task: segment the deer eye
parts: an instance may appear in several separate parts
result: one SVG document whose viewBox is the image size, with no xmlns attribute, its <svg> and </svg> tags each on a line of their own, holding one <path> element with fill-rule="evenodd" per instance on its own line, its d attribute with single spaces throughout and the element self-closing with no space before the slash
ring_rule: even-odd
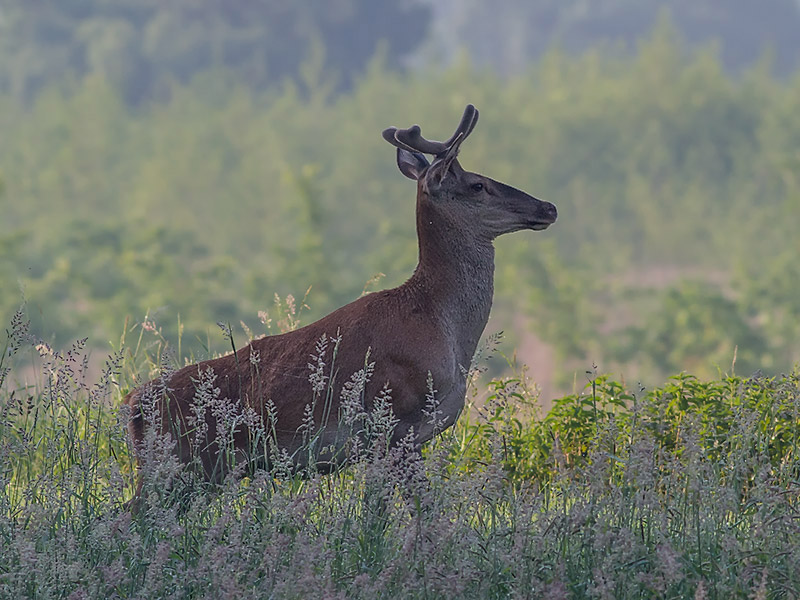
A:
<svg viewBox="0 0 800 600">
<path fill-rule="evenodd" d="M 484 189 L 484 185 L 482 183 L 478 182 L 479 183 L 475 183 L 470 186 L 472 191 L 475 192 L 480 192 Z"/>
</svg>

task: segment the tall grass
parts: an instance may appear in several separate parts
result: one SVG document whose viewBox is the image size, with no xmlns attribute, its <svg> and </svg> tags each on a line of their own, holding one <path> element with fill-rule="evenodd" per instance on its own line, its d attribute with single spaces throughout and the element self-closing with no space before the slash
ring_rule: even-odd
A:
<svg viewBox="0 0 800 600">
<path fill-rule="evenodd" d="M 170 456 L 171 440 L 154 438 L 144 474 L 149 486 L 143 506 L 134 516 L 124 507 L 134 490 L 134 471 L 124 427 L 127 417 L 119 401 L 139 372 L 146 378 L 178 361 L 145 340 L 152 332 L 112 354 L 97 383 L 86 381 L 87 357 L 82 342 L 59 352 L 31 338 L 21 312 L 12 320 L 0 366 L 0 598 L 800 598 L 800 372 L 774 378 L 729 377 L 704 383 L 684 374 L 653 390 L 635 390 L 592 372 L 584 391 L 558 400 L 549 414 L 541 415 L 535 386 L 522 372 L 511 378 L 473 384 L 469 407 L 458 422 L 417 455 L 411 443 L 388 449 L 379 429 L 361 449 L 360 460 L 332 475 L 261 469 L 231 475 L 213 490 L 204 489 Z M 35 358 L 34 382 L 21 384 L 20 357 Z"/>
</svg>

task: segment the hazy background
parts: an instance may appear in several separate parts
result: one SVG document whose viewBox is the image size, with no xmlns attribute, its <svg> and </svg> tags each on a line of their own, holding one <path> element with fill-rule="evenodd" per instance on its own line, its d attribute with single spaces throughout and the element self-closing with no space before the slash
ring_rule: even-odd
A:
<svg viewBox="0 0 800 600">
<path fill-rule="evenodd" d="M 393 149 L 379 138 L 385 126 L 419 123 L 430 138 L 448 137 L 468 101 L 481 109 L 481 122 L 461 153 L 464 165 L 556 203 L 561 219 L 545 233 L 521 232 L 498 241 L 495 307 L 489 329 L 507 331 L 501 350 L 528 363 L 545 396 L 569 389 L 593 366 L 648 385 L 681 370 L 708 376 L 735 371 L 777 373 L 800 360 L 800 7 L 794 0 L 508 0 L 499 4 L 471 0 L 403 1 L 385 0 L 0 0 L 0 316 L 6 324 L 23 301 L 37 334 L 59 346 L 86 335 L 100 358 L 127 328 L 136 337 L 144 317 L 174 346 L 182 328 L 182 354 L 198 357 L 227 348 L 215 322 L 243 323 L 257 335 L 265 332 L 257 311 L 273 309 L 273 295 L 302 297 L 312 285 L 301 319 L 306 323 L 357 297 L 375 274 L 387 274 L 368 289 L 400 284 L 415 266 L 414 186 L 396 171 Z M 239 344 L 249 335 L 236 325 Z"/>
</svg>

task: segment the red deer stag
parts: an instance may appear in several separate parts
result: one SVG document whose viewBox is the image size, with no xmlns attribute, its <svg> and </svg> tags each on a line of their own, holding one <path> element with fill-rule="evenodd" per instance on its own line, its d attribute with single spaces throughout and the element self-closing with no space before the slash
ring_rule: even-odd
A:
<svg viewBox="0 0 800 600">
<path fill-rule="evenodd" d="M 313 420 L 318 437 L 316 458 L 324 471 L 337 468 L 344 437 L 340 419 L 349 376 L 364 369 L 367 354 L 373 368 L 361 399 L 377 398 L 385 387 L 391 388 L 389 400 L 396 424 L 390 443 L 397 443 L 412 431 L 417 445 L 429 440 L 440 430 L 429 419 L 430 379 L 435 387 L 436 409 L 445 427 L 451 427 L 465 404 L 466 372 L 488 320 L 493 296 L 494 253 L 493 240 L 500 235 L 524 229 L 543 230 L 557 220 L 556 206 L 482 175 L 463 170 L 457 159 L 460 146 L 476 126 L 478 111 L 468 104 L 456 132 L 445 143 L 422 138 L 419 126 L 386 129 L 382 136 L 397 149 L 397 166 L 404 175 L 417 182 L 416 218 L 420 260 L 412 276 L 401 286 L 365 295 L 316 322 L 292 332 L 261 338 L 229 355 L 188 366 L 133 390 L 125 400 L 132 410 L 128 429 L 140 461 L 148 421 L 161 434 L 173 434 L 177 456 L 185 464 L 199 457 L 206 479 L 218 481 L 227 469 L 219 467 L 220 437 L 227 436 L 237 461 L 252 459 L 253 427 L 272 432 L 274 445 L 298 467 L 308 460 L 302 448 L 307 437 L 299 434 Z M 335 369 L 327 376 L 326 402 L 311 403 L 313 382 L 309 380 L 309 358 L 319 353 L 319 342 L 336 339 Z M 220 422 L 220 413 L 202 405 L 198 397 L 211 392 L 218 399 L 229 401 L 251 416 L 227 430 Z M 197 444 L 200 432 L 205 442 Z M 430 164 L 424 155 L 434 156 Z"/>
</svg>

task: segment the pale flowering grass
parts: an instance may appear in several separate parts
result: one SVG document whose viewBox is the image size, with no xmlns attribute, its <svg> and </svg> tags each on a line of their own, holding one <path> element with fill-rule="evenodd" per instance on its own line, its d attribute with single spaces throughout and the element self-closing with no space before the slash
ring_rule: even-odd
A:
<svg viewBox="0 0 800 600">
<path fill-rule="evenodd" d="M 145 419 L 159 418 L 153 404 L 178 360 L 154 350 L 143 365 L 140 353 L 120 351 L 110 357 L 99 383 L 86 382 L 86 352 L 82 341 L 60 352 L 31 338 L 21 312 L 12 322 L 0 366 L 0 598 L 717 598 L 800 598 L 800 467 L 799 454 L 800 374 L 703 383 L 683 376 L 652 392 L 630 391 L 620 384 L 594 375 L 586 391 L 560 400 L 548 415 L 538 415 L 535 386 L 523 375 L 479 385 L 481 402 L 419 454 L 410 436 L 393 448 L 387 443 L 395 422 L 389 387 L 370 399 L 364 395 L 374 367 L 368 355 L 362 369 L 346 376 L 340 422 L 350 437 L 339 458 L 345 467 L 330 476 L 317 473 L 312 461 L 299 471 L 292 457 L 274 444 L 274 406 L 262 417 L 243 410 L 236 399 L 220 399 L 213 372 L 200 372 L 192 415 L 194 448 L 208 444 L 201 417 L 215 413 L 228 440 L 236 428 L 247 428 L 259 459 L 244 465 L 231 453 L 221 484 L 207 486 L 172 455 L 173 439 L 148 432 L 143 449 L 146 500 L 134 517 L 124 508 L 134 489 L 134 466 L 124 427 L 128 414 L 118 406 L 134 372 L 163 374 L 145 395 Z M 331 404 L 330 375 L 339 339 L 321 339 L 308 365 L 310 402 Z M 14 360 L 28 352 L 39 358 L 38 380 L 27 387 L 14 380 Z M 309 460 L 324 453 L 311 410 L 303 431 Z M 429 380 L 426 413 L 435 429 L 447 428 L 437 408 L 436 381 Z"/>
</svg>

